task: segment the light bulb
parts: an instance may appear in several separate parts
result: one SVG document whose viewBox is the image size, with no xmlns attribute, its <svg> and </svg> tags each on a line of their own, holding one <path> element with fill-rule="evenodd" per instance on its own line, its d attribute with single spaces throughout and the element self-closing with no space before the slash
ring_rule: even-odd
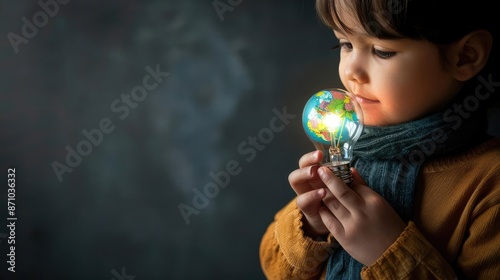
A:
<svg viewBox="0 0 500 280">
<path fill-rule="evenodd" d="M 335 174 L 347 184 L 351 183 L 353 179 L 350 169 L 354 144 L 356 143 L 363 129 L 363 114 L 361 108 L 353 95 L 342 89 L 334 88 L 332 89 L 324 89 L 314 94 L 307 102 L 304 108 L 302 119 L 303 127 L 306 134 L 317 150 L 322 150 L 324 157 L 321 165 L 328 167 Z"/>
</svg>

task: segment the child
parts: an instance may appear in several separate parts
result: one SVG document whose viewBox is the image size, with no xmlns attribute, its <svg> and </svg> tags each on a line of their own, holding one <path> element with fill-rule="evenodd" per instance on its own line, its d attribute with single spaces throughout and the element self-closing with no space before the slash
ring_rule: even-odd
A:
<svg viewBox="0 0 500 280">
<path fill-rule="evenodd" d="M 497 72 L 495 30 L 499 26 L 491 4 L 484 0 L 468 1 L 432 0 L 316 0 L 318 15 L 334 32 L 339 41 L 340 53 L 339 74 L 344 87 L 355 95 L 363 110 L 365 130 L 354 147 L 353 170 L 354 181 L 348 186 L 320 164 L 323 156 L 320 150 L 301 156 L 298 169 L 289 174 L 289 183 L 298 196 L 279 211 L 263 236 L 260 247 L 260 261 L 267 279 L 498 279 L 500 273 L 500 139 L 487 135 L 487 105 L 495 101 L 500 89 L 500 77 Z"/>
</svg>

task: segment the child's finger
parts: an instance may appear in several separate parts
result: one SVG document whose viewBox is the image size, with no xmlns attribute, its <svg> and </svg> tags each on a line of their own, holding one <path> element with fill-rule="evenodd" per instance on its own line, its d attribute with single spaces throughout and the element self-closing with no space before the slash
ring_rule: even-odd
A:
<svg viewBox="0 0 500 280">
<path fill-rule="evenodd" d="M 288 179 L 292 189 L 297 193 L 295 194 L 300 195 L 311 190 L 316 189 L 311 184 L 314 179 L 319 180 L 317 173 L 318 166 L 309 166 L 304 168 L 303 168 L 292 171 L 289 175 Z"/>
<path fill-rule="evenodd" d="M 325 196 L 326 194 L 326 190 L 322 188 L 319 189 L 310 191 L 302 194 L 297 197 L 296 203 L 298 208 L 307 216 L 312 216 L 317 215 L 318 211 L 322 204 L 322 200 Z"/>
<path fill-rule="evenodd" d="M 325 184 L 336 199 L 340 202 L 335 208 L 339 209 L 343 207 L 347 208 L 348 211 L 352 213 L 354 209 L 356 209 L 362 203 L 362 199 L 354 190 L 350 188 L 336 176 L 326 167 L 322 167 L 318 169 L 318 173 L 321 179 Z M 342 217 L 336 217 L 340 219 Z M 346 211 L 343 211 L 344 214 Z"/>
<path fill-rule="evenodd" d="M 323 157 L 323 155 L 322 151 L 318 150 L 311 152 L 304 155 L 299 159 L 299 167 L 301 168 L 312 165 L 315 165 L 321 162 Z"/>
<path fill-rule="evenodd" d="M 352 215 L 351 214 L 348 209 L 344 207 L 336 197 L 328 190 L 327 189 L 327 194 L 323 200 L 324 204 L 330 211 L 338 220 L 342 220 L 350 217 Z"/>
<path fill-rule="evenodd" d="M 326 227 L 332 234 L 334 238 L 338 240 L 343 238 L 345 231 L 345 230 L 342 224 L 334 214 L 326 207 L 321 207 L 319 210 L 319 214 L 321 218 L 322 221 Z"/>
</svg>

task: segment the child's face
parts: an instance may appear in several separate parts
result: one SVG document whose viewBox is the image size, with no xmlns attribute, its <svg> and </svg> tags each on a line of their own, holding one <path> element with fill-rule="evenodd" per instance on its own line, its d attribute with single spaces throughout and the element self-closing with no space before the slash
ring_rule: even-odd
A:
<svg viewBox="0 0 500 280">
<path fill-rule="evenodd" d="M 420 118 L 442 107 L 452 99 L 460 88 L 454 82 L 451 73 L 445 69 L 437 47 L 429 42 L 408 39 L 384 40 L 369 36 L 359 28 L 353 28 L 355 33 L 351 34 L 336 30 L 335 35 L 340 40 L 341 50 L 339 69 L 340 78 L 346 89 L 356 95 L 363 110 L 365 125 L 390 125 L 402 123 Z"/>
</svg>

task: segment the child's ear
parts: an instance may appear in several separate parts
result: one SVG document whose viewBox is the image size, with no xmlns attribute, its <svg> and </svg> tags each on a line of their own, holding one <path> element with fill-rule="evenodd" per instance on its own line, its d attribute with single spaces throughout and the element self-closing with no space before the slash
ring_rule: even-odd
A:
<svg viewBox="0 0 500 280">
<path fill-rule="evenodd" d="M 468 34 L 453 44 L 452 51 L 452 58 L 454 73 L 454 78 L 459 81 L 465 81 L 470 79 L 473 77 L 484 67 L 488 60 L 490 51 L 492 47 L 492 36 L 490 32 L 483 30 L 477 30 Z"/>
</svg>

